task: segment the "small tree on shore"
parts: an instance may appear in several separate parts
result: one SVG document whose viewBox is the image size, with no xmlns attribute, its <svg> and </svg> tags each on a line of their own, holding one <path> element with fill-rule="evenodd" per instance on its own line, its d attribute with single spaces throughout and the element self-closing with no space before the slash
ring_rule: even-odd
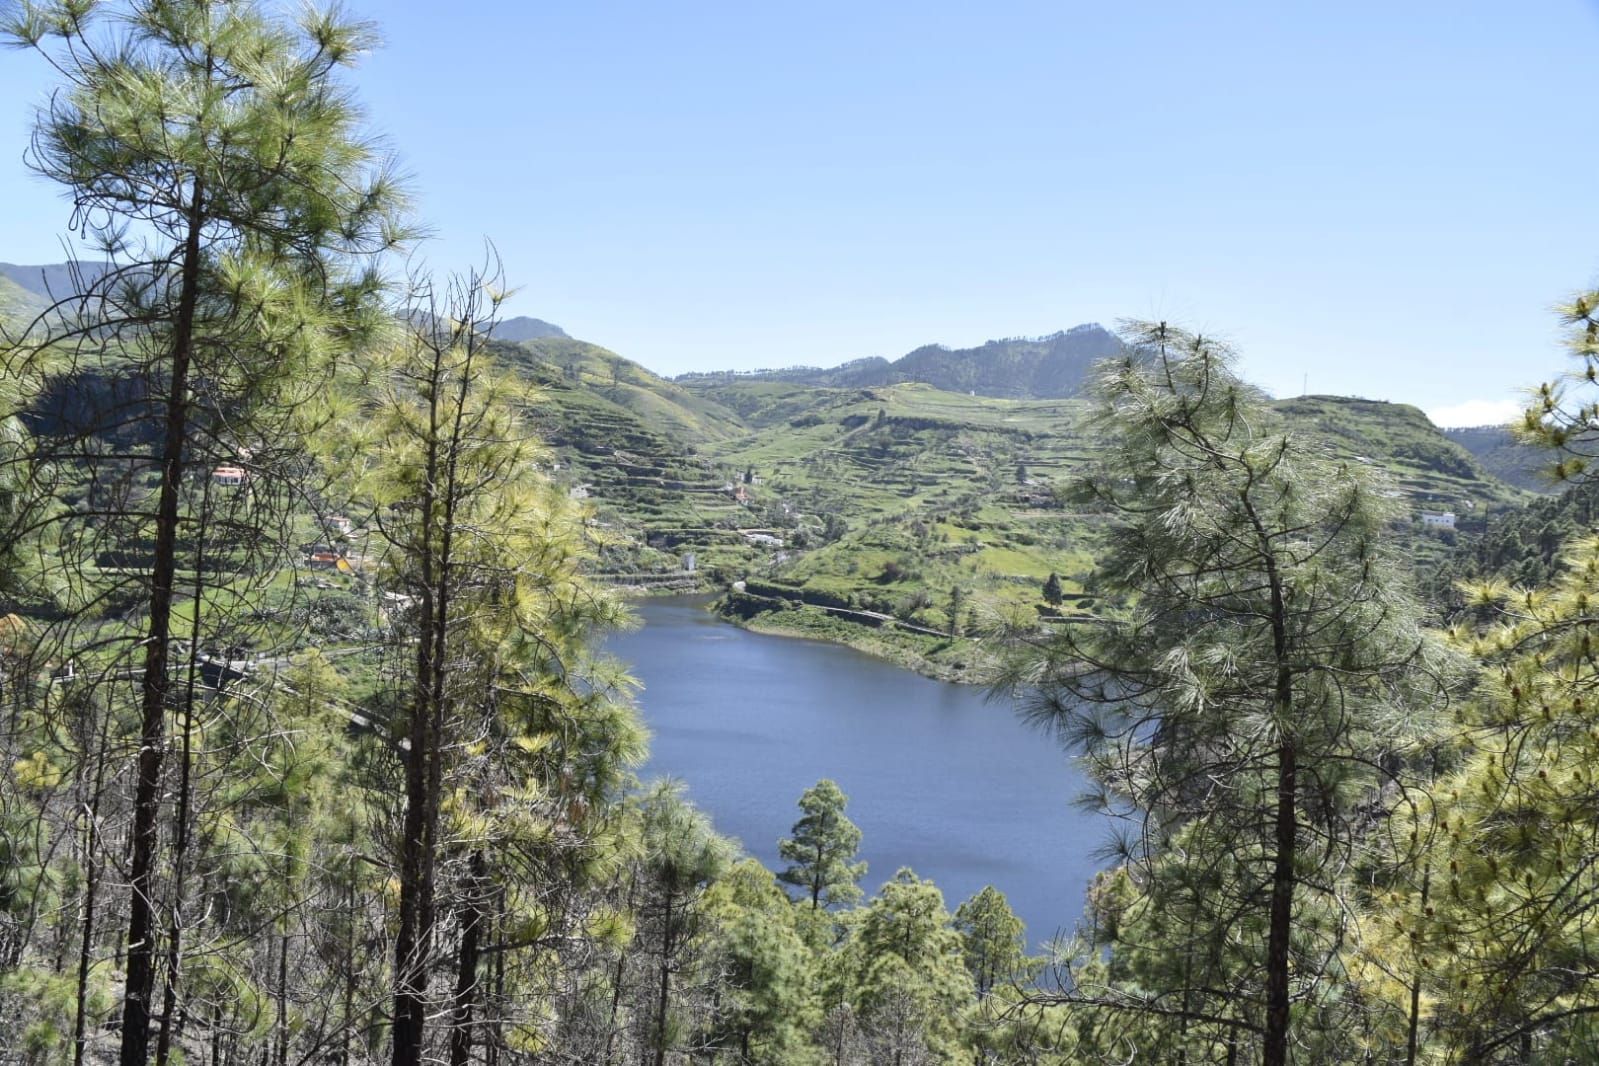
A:
<svg viewBox="0 0 1599 1066">
<path fill-rule="evenodd" d="M 854 903 L 863 896 L 857 884 L 866 871 L 866 863 L 854 861 L 862 833 L 844 813 L 848 798 L 834 781 L 824 778 L 803 793 L 799 801 L 803 815 L 792 827 L 793 837 L 779 841 L 779 855 L 790 865 L 779 874 L 779 880 L 800 889 L 814 911 Z"/>
</svg>

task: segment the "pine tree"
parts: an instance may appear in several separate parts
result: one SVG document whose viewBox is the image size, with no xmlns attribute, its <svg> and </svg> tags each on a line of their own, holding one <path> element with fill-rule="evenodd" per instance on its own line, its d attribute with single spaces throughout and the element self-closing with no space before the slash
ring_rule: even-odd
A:
<svg viewBox="0 0 1599 1066">
<path fill-rule="evenodd" d="M 930 1054 L 936 1061 L 957 1062 L 963 1045 L 962 1023 L 975 998 L 972 980 L 963 962 L 962 943 L 936 886 L 901 868 L 863 910 L 842 953 L 840 969 L 848 977 L 849 1001 L 876 1062 L 895 1063 L 925 1061 Z"/>
<path fill-rule="evenodd" d="M 367 397 L 340 425 L 339 445 L 359 470 L 351 510 L 369 516 L 381 542 L 379 585 L 411 606 L 393 632 L 409 661 L 392 696 L 397 734 L 404 737 L 404 807 L 398 854 L 399 918 L 394 942 L 394 1063 L 420 1063 L 433 1041 L 428 1019 L 446 1014 L 451 1062 L 469 1062 L 479 1031 L 505 1019 L 486 1016 L 480 975 L 501 924 L 560 914 L 574 936 L 584 917 L 571 895 L 617 862 L 606 810 L 643 750 L 643 734 L 629 706 L 617 698 L 626 679 L 588 651 L 593 636 L 622 622 L 621 607 L 582 576 L 588 553 L 581 512 L 538 470 L 543 451 L 524 426 L 520 411 L 537 399 L 526 386 L 496 370 L 487 340 L 498 302 L 496 273 L 457 277 L 439 292 L 419 282 L 409 330 L 369 382 Z M 431 985 L 449 931 L 456 935 L 454 991 L 442 998 Z"/>
<path fill-rule="evenodd" d="M 1517 589 L 1498 581 L 1476 585 L 1472 606 L 1493 616 L 1487 625 L 1456 630 L 1455 641 L 1483 667 L 1475 695 L 1459 710 L 1458 742 L 1442 753 L 1457 765 L 1400 809 L 1392 834 L 1396 875 L 1375 893 L 1362 936 L 1361 973 L 1374 994 L 1391 1004 L 1392 1041 L 1409 1046 L 1407 1061 L 1502 1063 L 1579 1061 L 1599 1034 L 1590 1020 L 1599 1010 L 1599 952 L 1588 932 L 1599 918 L 1599 736 L 1593 729 L 1599 643 L 1592 607 L 1599 597 L 1599 539 L 1589 537 L 1572 546 L 1558 580 L 1546 589 Z"/>
<path fill-rule="evenodd" d="M 740 1063 L 804 1061 L 807 1042 L 806 1032 L 816 1024 L 812 957 L 801 930 L 801 917 L 768 870 L 748 858 L 733 865 L 706 893 L 705 907 L 714 925 L 720 967 L 726 975 L 725 988 L 717 1004 L 714 1043 L 732 1052 Z"/>
<path fill-rule="evenodd" d="M 1362 841 L 1355 807 L 1388 783 L 1421 726 L 1447 657 L 1420 628 L 1420 615 L 1385 547 L 1392 511 L 1373 476 L 1279 425 L 1260 395 L 1233 375 L 1231 353 L 1213 342 L 1160 324 L 1132 327 L 1129 357 L 1107 365 L 1096 389 L 1106 449 L 1074 491 L 1078 499 L 1103 509 L 1112 519 L 1094 577 L 1096 592 L 1118 604 L 1099 622 L 1068 627 L 1021 648 L 1010 674 L 1035 718 L 1086 749 L 1107 810 L 1130 817 L 1136 829 L 1122 843 L 1132 883 L 1142 899 L 1111 951 L 1140 966 L 1101 998 L 1123 1010 L 1143 1007 L 1257 1035 L 1265 1066 L 1284 1065 L 1291 1043 L 1341 1038 L 1350 1026 L 1335 1013 L 1352 1005 L 1333 991 L 1333 957 L 1354 889 L 1346 871 Z M 1079 984 L 1066 998 L 1096 999 Z"/>
<path fill-rule="evenodd" d="M 396 186 L 357 129 L 358 115 L 335 75 L 363 52 L 371 33 L 337 15 L 308 12 L 296 27 L 267 16 L 252 3 L 199 0 L 131 0 L 119 5 L 57 0 L 22 4 L 4 25 L 12 42 L 44 53 L 66 83 L 39 118 L 30 164 L 68 190 L 85 237 L 112 266 L 47 320 L 61 327 L 36 347 L 111 366 L 143 382 L 158 433 L 147 456 L 159 477 L 148 535 L 151 546 L 139 680 L 141 720 L 130 843 L 127 957 L 120 1058 L 124 1066 L 147 1062 L 157 956 L 157 867 L 168 715 L 174 701 L 172 652 L 190 470 L 238 439 L 254 412 L 269 404 L 293 412 L 285 392 L 312 399 L 323 366 L 376 322 L 377 276 L 356 267 L 355 260 L 391 248 L 399 238 Z"/>
<path fill-rule="evenodd" d="M 640 803 L 645 893 L 640 911 L 641 936 L 645 941 L 645 955 L 654 957 L 649 991 L 640 990 L 639 997 L 650 1018 L 647 1061 L 662 1066 L 681 1040 L 684 1029 L 675 1006 L 683 982 L 674 976 L 690 968 L 684 961 L 695 948 L 708 920 L 703 895 L 731 862 L 734 850 L 731 842 L 716 834 L 707 817 L 684 799 L 679 784 L 664 781 L 645 794 Z"/>
<path fill-rule="evenodd" d="M 1052 607 L 1059 607 L 1064 600 L 1062 585 L 1058 574 L 1052 571 L 1043 586 L 1042 593 L 1045 602 Z"/>
<path fill-rule="evenodd" d="M 986 997 L 999 985 L 1018 978 L 1023 974 L 1025 960 L 1023 923 L 1011 910 L 1004 895 L 993 886 L 988 886 L 958 907 L 954 917 L 954 926 L 961 935 L 963 954 L 980 998 Z"/>
<path fill-rule="evenodd" d="M 834 781 L 823 779 L 803 793 L 799 801 L 803 816 L 793 825 L 791 838 L 779 841 L 779 855 L 790 865 L 778 874 L 780 881 L 800 889 L 814 911 L 847 905 L 862 898 L 858 883 L 867 870 L 866 863 L 854 861 L 862 833 L 844 813 L 848 798 Z"/>
<path fill-rule="evenodd" d="M 948 634 L 952 639 L 961 636 L 961 613 L 967 597 L 965 589 L 958 585 L 951 588 L 947 616 Z"/>
</svg>

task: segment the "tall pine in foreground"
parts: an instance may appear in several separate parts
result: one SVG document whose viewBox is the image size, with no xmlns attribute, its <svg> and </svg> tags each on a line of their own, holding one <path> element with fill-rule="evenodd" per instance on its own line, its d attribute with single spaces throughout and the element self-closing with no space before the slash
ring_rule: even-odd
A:
<svg viewBox="0 0 1599 1066">
<path fill-rule="evenodd" d="M 1492 619 L 1479 629 L 1463 627 L 1454 636 L 1484 667 L 1474 697 L 1459 709 L 1451 770 L 1399 812 L 1392 834 L 1400 876 L 1387 881 L 1373 900 L 1362 935 L 1361 976 L 1375 998 L 1389 1002 L 1397 1042 L 1407 1046 L 1405 1063 L 1556 1063 L 1586 1060 L 1599 1037 L 1599 951 L 1592 934 L 1599 917 L 1599 699 L 1599 622 L 1592 609 L 1599 584 L 1599 541 L 1591 537 L 1571 547 L 1561 579 L 1547 589 L 1516 589 L 1501 584 L 1478 587 L 1475 608 Z"/>
<path fill-rule="evenodd" d="M 1513 541 L 1500 568 L 1521 576 L 1521 585 L 1490 579 L 1461 587 L 1467 609 L 1452 638 L 1480 667 L 1474 696 L 1458 710 L 1440 779 L 1402 808 L 1391 833 L 1394 875 L 1381 883 L 1367 914 L 1357 972 L 1372 999 L 1387 1002 L 1406 1063 L 1532 1064 L 1590 1061 L 1599 1036 L 1599 958 L 1592 932 L 1599 920 L 1599 726 L 1599 658 L 1599 543 L 1588 529 L 1556 550 L 1555 528 L 1546 526 L 1537 546 L 1518 559 Z M 1599 413 L 1599 291 L 1580 291 L 1559 309 L 1574 366 L 1540 388 L 1516 429 L 1521 439 L 1549 450 L 1552 475 L 1591 494 Z"/>
<path fill-rule="evenodd" d="M 358 466 L 352 507 L 376 530 L 379 586 L 396 606 L 391 636 L 398 661 L 384 699 L 393 734 L 403 740 L 403 806 L 397 830 L 392 1062 L 412 1066 L 438 1054 L 457 1066 L 473 1061 L 480 1046 L 499 1048 L 519 1026 L 537 1034 L 546 986 L 559 984 L 562 945 L 582 942 L 586 931 L 581 889 L 614 873 L 620 862 L 613 809 L 628 769 L 644 755 L 644 734 L 622 693 L 626 679 L 589 649 L 597 635 L 622 623 L 622 607 L 583 576 L 589 549 L 582 512 L 539 469 L 545 453 L 522 421 L 522 409 L 537 399 L 525 385 L 495 369 L 487 342 L 498 300 L 491 279 L 474 273 L 419 292 L 400 344 L 374 367 L 362 402 L 347 413 L 340 438 Z M 447 963 L 453 979 L 440 989 L 437 972 Z"/>
<path fill-rule="evenodd" d="M 1262 395 L 1236 377 L 1227 348 L 1163 323 L 1129 329 L 1130 356 L 1106 366 L 1096 386 L 1102 459 L 1076 484 L 1076 499 L 1105 513 L 1111 522 L 1093 580 L 1097 592 L 1117 605 L 1102 622 L 1075 625 L 1026 647 L 1009 676 L 1038 719 L 1085 749 L 1105 810 L 1130 822 L 1123 844 L 1127 894 L 1111 927 L 1109 975 L 1071 984 L 1061 995 L 1073 1003 L 1146 1020 L 1137 1053 L 1176 1062 L 1221 1058 L 1283 1066 L 1298 1046 L 1324 1062 L 1338 1057 L 1359 1005 L 1339 994 L 1336 955 L 1348 932 L 1352 868 L 1365 847 L 1362 807 L 1391 786 L 1445 663 L 1383 544 L 1392 509 L 1378 480 L 1279 423 Z M 1098 951 L 1089 952 L 1084 973 L 1098 973 Z"/>
<path fill-rule="evenodd" d="M 158 428 L 132 455 L 157 471 L 154 497 L 130 539 L 150 545 L 140 631 L 124 638 L 135 664 L 140 722 L 128 851 L 128 914 L 120 1060 L 124 1066 L 142 1066 L 148 1060 L 159 943 L 161 823 L 177 665 L 172 656 L 183 592 L 200 601 L 204 578 L 180 586 L 180 570 L 205 570 L 195 551 L 192 491 L 214 462 L 247 463 L 281 445 L 291 418 L 273 419 L 274 440 L 252 423 L 257 412 L 309 413 L 327 364 L 373 328 L 378 279 L 356 261 L 388 249 L 399 239 L 396 189 L 358 127 L 359 117 L 337 77 L 369 44 L 367 28 L 311 9 L 291 24 L 244 0 L 132 0 L 121 4 L 27 1 L 16 8 L 3 29 L 12 43 L 44 53 L 65 83 L 39 118 L 30 163 L 67 190 L 83 237 L 111 268 L 81 285 L 30 340 L 37 350 L 82 366 L 91 363 L 133 382 L 142 417 Z M 124 406 L 107 417 L 129 417 Z"/>
</svg>

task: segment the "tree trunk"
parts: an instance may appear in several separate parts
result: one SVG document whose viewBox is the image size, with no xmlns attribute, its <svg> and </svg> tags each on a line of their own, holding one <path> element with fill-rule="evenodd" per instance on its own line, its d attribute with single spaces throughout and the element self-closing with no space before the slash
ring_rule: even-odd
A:
<svg viewBox="0 0 1599 1066">
<path fill-rule="evenodd" d="M 347 923 L 345 953 L 346 958 L 344 972 L 342 1023 L 343 1029 L 338 1060 L 340 1066 L 349 1066 L 351 1041 L 353 1036 L 355 988 L 358 969 L 357 957 L 357 937 L 355 867 L 352 860 L 347 874 L 348 880 L 346 888 L 346 919 Z"/>
<path fill-rule="evenodd" d="M 438 714 L 433 706 L 431 676 L 440 668 L 435 661 L 435 635 L 437 607 L 431 595 L 423 596 L 424 637 L 419 643 L 418 676 L 424 688 L 413 700 L 406 772 L 407 798 L 402 849 L 400 919 L 395 948 L 396 980 L 392 1057 L 393 1066 L 420 1066 L 422 1059 L 429 963 L 434 919 L 433 889 L 434 861 L 432 853 L 438 816 L 438 795 L 433 786 Z"/>
<path fill-rule="evenodd" d="M 285 915 L 279 937 L 279 960 L 277 978 L 276 999 L 276 1066 L 286 1066 L 288 1059 L 289 1033 L 287 1021 L 287 993 L 289 940 L 288 919 Z M 286 889 L 290 886 L 292 873 L 291 860 L 285 855 L 284 862 L 284 882 Z"/>
<path fill-rule="evenodd" d="M 196 552 L 189 654 L 185 684 L 176 823 L 173 860 L 174 880 L 169 908 L 168 946 L 162 1008 L 155 1060 L 157 1066 L 167 1066 L 179 1019 L 178 998 L 182 967 L 182 924 L 186 877 L 186 864 L 191 832 L 193 726 L 202 613 L 203 573 L 205 562 L 203 528 Z M 209 481 L 202 498 L 202 518 L 209 518 Z"/>
<path fill-rule="evenodd" d="M 93 945 L 100 870 L 98 828 L 99 814 L 103 797 L 106 752 L 111 715 L 108 709 L 103 711 L 96 755 L 94 783 L 90 797 L 87 822 L 84 835 L 85 871 L 74 1019 L 74 1066 L 83 1066 L 86 1048 L 87 996 L 89 975 L 93 959 Z"/>
<path fill-rule="evenodd" d="M 1419 1049 L 1419 1025 L 1421 1013 L 1421 995 L 1422 983 L 1419 968 L 1412 982 L 1410 993 L 1407 1039 L 1406 1066 L 1416 1066 Z M 1421 893 L 1420 905 L 1424 912 L 1428 905 L 1430 890 L 1430 876 L 1431 870 L 1430 865 L 1424 871 Z"/>
<path fill-rule="evenodd" d="M 672 926 L 672 893 L 668 889 L 665 900 L 662 939 L 662 947 L 658 986 L 658 1021 L 654 1052 L 654 1066 L 664 1066 L 666 1052 L 668 1017 L 670 993 L 671 960 L 675 948 Z"/>
<path fill-rule="evenodd" d="M 184 891 L 184 870 L 189 834 L 189 813 L 191 792 L 192 693 L 185 709 L 180 772 L 178 820 L 173 862 L 175 874 L 170 910 L 166 972 L 164 977 L 163 1006 L 159 1025 L 155 1061 L 157 1066 L 167 1066 L 176 1024 L 177 1004 L 182 962 L 182 911 Z"/>
<path fill-rule="evenodd" d="M 1296 795 L 1297 791 L 1297 752 L 1292 740 L 1285 740 L 1278 752 L 1278 770 L 1274 867 L 1273 868 L 1267 956 L 1266 993 L 1267 1002 L 1264 1055 L 1264 1066 L 1286 1066 L 1290 1017 L 1290 940 L 1292 929 L 1294 884 L 1294 860 L 1297 849 Z"/>
<path fill-rule="evenodd" d="M 141 683 L 141 732 L 133 815 L 130 879 L 131 896 L 119 1066 L 147 1066 L 154 970 L 154 919 L 153 878 L 157 846 L 165 717 L 169 684 L 167 673 L 179 521 L 179 494 L 184 468 L 184 447 L 188 429 L 188 385 L 198 296 L 205 189 L 196 177 L 189 211 L 167 397 L 149 606 L 150 613 Z"/>
<path fill-rule="evenodd" d="M 493 992 L 495 1005 L 490 1026 L 486 1058 L 487 1066 L 498 1066 L 500 1048 L 503 1040 L 501 1027 L 504 1014 L 505 992 L 505 949 L 494 952 L 492 963 L 494 978 Z M 495 943 L 504 943 L 504 917 L 506 913 L 506 889 L 501 883 L 496 887 L 494 912 L 492 917 L 493 929 L 492 935 Z"/>
<path fill-rule="evenodd" d="M 429 411 L 425 488 L 420 505 L 422 526 L 420 635 L 409 733 L 411 744 L 406 770 L 407 802 L 402 850 L 400 924 L 396 941 L 396 985 L 391 1066 L 421 1066 L 427 1010 L 426 1000 L 435 920 L 434 886 L 437 831 L 442 783 L 442 735 L 445 722 L 449 612 L 452 589 L 451 559 L 456 487 L 456 456 L 459 451 L 466 390 L 470 383 L 469 366 L 462 369 L 452 428 L 447 432 L 441 427 L 442 393 L 446 383 L 445 351 L 442 345 L 435 348 L 428 391 Z"/>
<path fill-rule="evenodd" d="M 613 991 L 606 1037 L 605 1061 L 608 1066 L 614 1066 L 614 1047 L 617 1030 L 617 1024 L 623 992 L 628 956 L 627 947 L 623 946 L 618 953 L 613 983 Z M 629 883 L 625 913 L 634 914 L 637 879 L 637 874 L 629 876 Z"/>
<path fill-rule="evenodd" d="M 470 872 L 461 911 L 461 942 L 459 951 L 458 970 L 451 1024 L 450 1066 L 469 1066 L 473 1041 L 474 1005 L 477 989 L 479 963 L 481 955 L 481 935 L 484 918 L 484 894 L 487 890 L 487 868 L 482 852 L 474 852 L 470 862 Z"/>
</svg>

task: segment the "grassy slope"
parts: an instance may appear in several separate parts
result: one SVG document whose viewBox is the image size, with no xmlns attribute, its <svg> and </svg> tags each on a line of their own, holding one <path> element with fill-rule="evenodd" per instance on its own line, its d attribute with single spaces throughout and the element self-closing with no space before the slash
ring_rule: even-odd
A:
<svg viewBox="0 0 1599 1066">
<path fill-rule="evenodd" d="M 758 553 L 737 530 L 752 524 L 745 510 L 724 491 L 736 472 L 704 448 L 750 432 L 739 415 L 656 375 L 608 350 L 580 341 L 556 338 L 496 346 L 500 362 L 518 369 L 542 387 L 545 401 L 532 411 L 533 422 L 553 447 L 562 465 L 558 477 L 591 500 L 610 536 L 601 569 L 628 584 L 675 586 L 710 580 L 717 567 L 741 569 Z M 702 566 L 696 580 L 683 576 L 679 558 L 692 550 Z"/>
<path fill-rule="evenodd" d="M 760 429 L 748 437 L 715 446 L 712 452 L 736 466 L 752 467 L 761 481 L 755 491 L 787 504 L 806 550 L 749 575 L 789 587 L 815 603 L 889 614 L 926 629 L 969 631 L 987 610 L 1030 609 L 1051 569 L 1060 571 L 1068 592 L 1076 593 L 1089 565 L 1093 520 L 1059 508 L 1050 487 L 1088 454 L 1079 430 L 1083 406 L 1078 400 L 1008 401 L 946 393 L 924 385 L 898 385 L 871 389 L 823 390 L 765 382 L 719 389 L 716 397 Z M 836 618 L 821 621 L 789 612 L 760 618 L 760 626 L 842 638 L 880 654 L 898 646 L 900 659 L 942 676 L 967 676 L 982 660 L 967 640 L 934 640 L 922 633 L 863 628 Z M 956 588 L 961 590 L 961 606 L 952 619 Z"/>
<path fill-rule="evenodd" d="M 1083 401 L 1010 401 L 953 394 L 918 385 L 829 391 L 780 381 L 704 381 L 704 393 L 751 424 L 753 433 L 708 446 L 706 452 L 736 468 L 752 467 L 761 478 L 756 494 L 787 504 L 809 550 L 747 569 L 751 589 L 768 598 L 789 598 L 885 613 L 931 629 L 949 630 L 954 589 L 963 589 L 959 628 L 971 626 L 971 610 L 1035 611 L 1048 573 L 1060 573 L 1069 611 L 1094 608 L 1092 590 L 1085 587 L 1095 551 L 1096 518 L 1061 507 L 1054 491 L 1090 453 L 1093 443 L 1082 433 Z M 1454 537 L 1424 530 L 1418 516 L 1424 511 L 1454 511 L 1468 535 L 1493 510 L 1519 504 L 1526 496 L 1495 479 L 1469 452 L 1446 438 L 1413 406 L 1311 396 L 1278 404 L 1290 421 L 1328 437 L 1343 454 L 1381 466 L 1392 476 L 1411 518 L 1395 535 L 1417 567 L 1430 567 L 1449 553 Z M 763 612 L 753 622 L 759 627 L 846 640 L 895 657 L 944 676 L 963 676 L 981 663 L 968 641 L 932 641 L 920 634 L 864 629 L 835 616 L 819 621 L 813 609 Z M 824 543 L 820 534 L 824 517 L 841 515 L 849 527 L 838 540 Z"/>
<path fill-rule="evenodd" d="M 1098 518 L 1062 507 L 1055 492 L 1093 452 L 1083 427 L 1086 404 L 1072 399 L 1020 401 L 969 396 L 914 383 L 865 388 L 822 388 L 775 380 L 709 377 L 687 386 L 662 379 L 607 350 L 567 338 L 497 346 L 500 360 L 542 385 L 546 399 L 532 414 L 557 455 L 559 479 L 592 499 L 610 543 L 601 562 L 604 573 L 643 587 L 725 586 L 746 580 L 745 612 L 756 627 L 850 643 L 939 676 L 973 677 L 981 665 L 981 644 L 971 639 L 988 611 L 1034 615 L 1048 574 L 1059 573 L 1070 611 L 1094 610 L 1093 589 L 1085 587 L 1095 556 Z M 1525 498 L 1493 477 L 1462 447 L 1442 437 L 1414 407 L 1311 396 L 1279 404 L 1288 418 L 1330 436 L 1342 451 L 1390 469 L 1412 510 L 1454 510 L 1468 532 L 1491 510 Z M 1443 558 L 1448 538 L 1424 532 L 1416 521 L 1398 532 L 1408 554 L 1422 564 Z M 823 607 L 881 615 L 874 627 Z M 699 573 L 686 578 L 679 559 L 692 551 Z M 346 578 L 316 579 L 338 593 Z"/>
<path fill-rule="evenodd" d="M 1549 472 L 1555 458 L 1542 449 L 1516 441 L 1509 428 L 1502 426 L 1479 426 L 1444 430 L 1446 436 L 1471 452 L 1485 468 L 1506 483 L 1528 491 L 1549 495 L 1559 494 L 1564 487 L 1554 481 Z"/>
<path fill-rule="evenodd" d="M 0 274 L 0 322 L 24 324 L 49 305 L 45 299 L 27 290 Z"/>
</svg>

